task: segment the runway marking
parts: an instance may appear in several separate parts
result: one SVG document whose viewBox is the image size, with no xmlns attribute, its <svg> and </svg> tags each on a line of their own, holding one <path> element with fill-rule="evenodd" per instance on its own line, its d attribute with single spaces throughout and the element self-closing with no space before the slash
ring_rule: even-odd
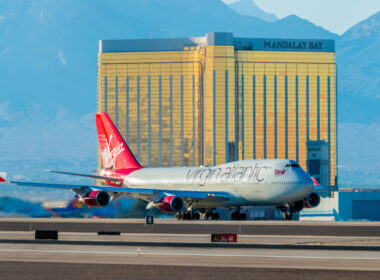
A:
<svg viewBox="0 0 380 280">
<path fill-rule="evenodd" d="M 92 251 L 60 250 L 28 250 L 6 249 L 0 249 L 0 252 L 13 252 L 36 253 L 62 253 L 85 254 L 90 254 L 107 255 L 105 254 L 114 255 L 136 255 L 134 256 L 143 255 L 150 255 L 154 256 L 158 255 L 169 256 L 179 256 L 218 257 L 247 257 L 270 258 L 280 258 L 303 259 L 330 259 L 353 260 L 380 260 L 380 257 L 377 258 L 373 257 L 344 257 L 314 256 L 295 256 L 291 255 L 286 256 L 280 255 L 255 255 L 233 254 L 229 255 L 211 254 L 189 253 L 153 253 L 155 252 L 150 253 L 118 252 L 96 251 Z"/>
</svg>

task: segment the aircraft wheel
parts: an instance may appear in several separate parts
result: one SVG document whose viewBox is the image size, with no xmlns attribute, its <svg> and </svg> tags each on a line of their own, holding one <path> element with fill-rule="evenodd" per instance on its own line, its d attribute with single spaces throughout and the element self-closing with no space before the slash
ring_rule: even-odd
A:
<svg viewBox="0 0 380 280">
<path fill-rule="evenodd" d="M 219 220 L 220 216 L 219 213 L 215 212 L 217 213 L 213 213 L 212 216 L 212 220 Z"/>
<path fill-rule="evenodd" d="M 200 219 L 200 215 L 197 211 L 197 213 L 194 213 L 193 219 L 195 220 L 199 220 Z"/>
<path fill-rule="evenodd" d="M 288 220 L 292 220 L 292 214 L 293 216 L 292 212 L 289 212 L 288 215 Z"/>
<path fill-rule="evenodd" d="M 241 213 L 240 216 L 240 220 L 246 220 L 247 216 L 246 218 L 246 213 Z"/>
<path fill-rule="evenodd" d="M 287 213 L 286 212 L 282 212 L 282 220 L 287 220 Z"/>
<path fill-rule="evenodd" d="M 282 214 L 282 220 L 292 220 L 292 213 L 290 212 L 284 211 Z"/>
<path fill-rule="evenodd" d="M 237 217 L 236 212 L 235 212 L 231 214 L 231 220 L 236 220 L 237 219 L 236 215 Z"/>
<path fill-rule="evenodd" d="M 176 216 L 177 220 L 183 220 L 183 212 L 180 212 L 176 213 Z"/>
</svg>

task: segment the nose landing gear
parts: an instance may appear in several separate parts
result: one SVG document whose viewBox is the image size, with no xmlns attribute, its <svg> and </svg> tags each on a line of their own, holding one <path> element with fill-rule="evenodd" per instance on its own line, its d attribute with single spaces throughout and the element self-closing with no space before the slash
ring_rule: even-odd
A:
<svg viewBox="0 0 380 280">
<path fill-rule="evenodd" d="M 240 209 L 239 207 L 236 211 L 231 214 L 231 220 L 246 220 L 247 216 L 245 212 L 242 212 L 241 214 Z"/>
<path fill-rule="evenodd" d="M 293 215 L 291 211 L 283 211 L 282 214 L 282 220 L 292 220 Z"/>
<path fill-rule="evenodd" d="M 293 216 L 292 208 L 288 203 L 287 205 L 275 207 L 281 210 L 282 212 L 282 220 L 292 220 Z"/>
</svg>

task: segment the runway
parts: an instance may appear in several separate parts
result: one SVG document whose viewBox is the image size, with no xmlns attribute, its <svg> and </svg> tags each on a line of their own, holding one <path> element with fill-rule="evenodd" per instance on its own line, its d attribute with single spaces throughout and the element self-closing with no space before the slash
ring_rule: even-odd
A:
<svg viewBox="0 0 380 280">
<path fill-rule="evenodd" d="M 23 261 L 46 262 L 88 263 L 119 264 L 148 264 L 155 265 L 210 266 L 252 267 L 326 269 L 361 270 L 371 270 L 380 271 L 380 253 L 368 251 L 348 251 L 302 250 L 260 249 L 224 248 L 199 248 L 157 247 L 151 246 L 147 247 L 129 246 L 124 247 L 114 246 L 88 246 L 44 244 L 1 244 L 0 251 L 0 261 Z"/>
<path fill-rule="evenodd" d="M 28 262 L 0 262 L 3 280 L 43 280 L 60 279 L 64 280 L 79 279 L 105 279 L 109 280 L 132 279 L 152 279 L 157 280 L 176 279 L 199 279 L 218 280 L 225 279 L 244 280 L 248 279 L 263 280 L 276 280 L 281 279 L 302 280 L 306 279 L 315 280 L 325 280 L 372 279 L 379 279 L 379 273 L 371 271 L 347 271 L 325 270 L 290 269 L 272 268 L 251 268 L 229 267 L 205 267 L 183 266 L 159 266 L 146 264 L 142 265 L 136 265 L 126 264 L 122 265 L 110 264 L 96 264 L 50 263 Z"/>
<path fill-rule="evenodd" d="M 289 236 L 267 235 L 238 235 L 238 242 L 229 244 L 223 243 L 211 243 L 210 234 L 163 234 L 145 233 L 141 234 L 129 233 L 122 233 L 119 235 L 99 235 L 96 233 L 83 233 L 63 232 L 59 233 L 59 241 L 35 240 L 34 232 L 15 232 L 7 231 L 5 232 L 0 232 L 0 244 L 14 243 L 25 244 L 45 243 L 58 244 L 97 245 L 106 245 L 129 246 L 133 245 L 140 246 L 153 246 L 162 247 L 166 245 L 176 247 L 199 247 L 208 248 L 212 247 L 251 248 L 271 248 L 304 249 L 334 250 L 338 249 L 345 250 L 361 250 L 380 251 L 380 237 L 352 237 L 330 236 Z"/>
</svg>

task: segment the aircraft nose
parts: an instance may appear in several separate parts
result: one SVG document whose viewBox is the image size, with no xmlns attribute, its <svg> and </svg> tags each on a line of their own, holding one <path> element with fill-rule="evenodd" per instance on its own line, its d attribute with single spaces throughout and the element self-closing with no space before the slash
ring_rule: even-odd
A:
<svg viewBox="0 0 380 280">
<path fill-rule="evenodd" d="M 306 188 L 310 189 L 309 190 L 310 193 L 312 191 L 314 187 L 314 183 L 312 179 L 311 180 L 310 176 L 308 176 L 304 179 L 303 183 L 304 182 L 305 189 Z"/>
<path fill-rule="evenodd" d="M 300 179 L 302 178 L 298 178 L 298 183 L 291 186 L 290 187 L 288 191 L 291 193 L 292 199 L 297 198 L 296 200 L 299 200 L 304 198 L 312 191 L 313 187 L 313 185 L 311 185 L 307 182 L 309 181 L 304 179 L 306 178 Z"/>
</svg>

